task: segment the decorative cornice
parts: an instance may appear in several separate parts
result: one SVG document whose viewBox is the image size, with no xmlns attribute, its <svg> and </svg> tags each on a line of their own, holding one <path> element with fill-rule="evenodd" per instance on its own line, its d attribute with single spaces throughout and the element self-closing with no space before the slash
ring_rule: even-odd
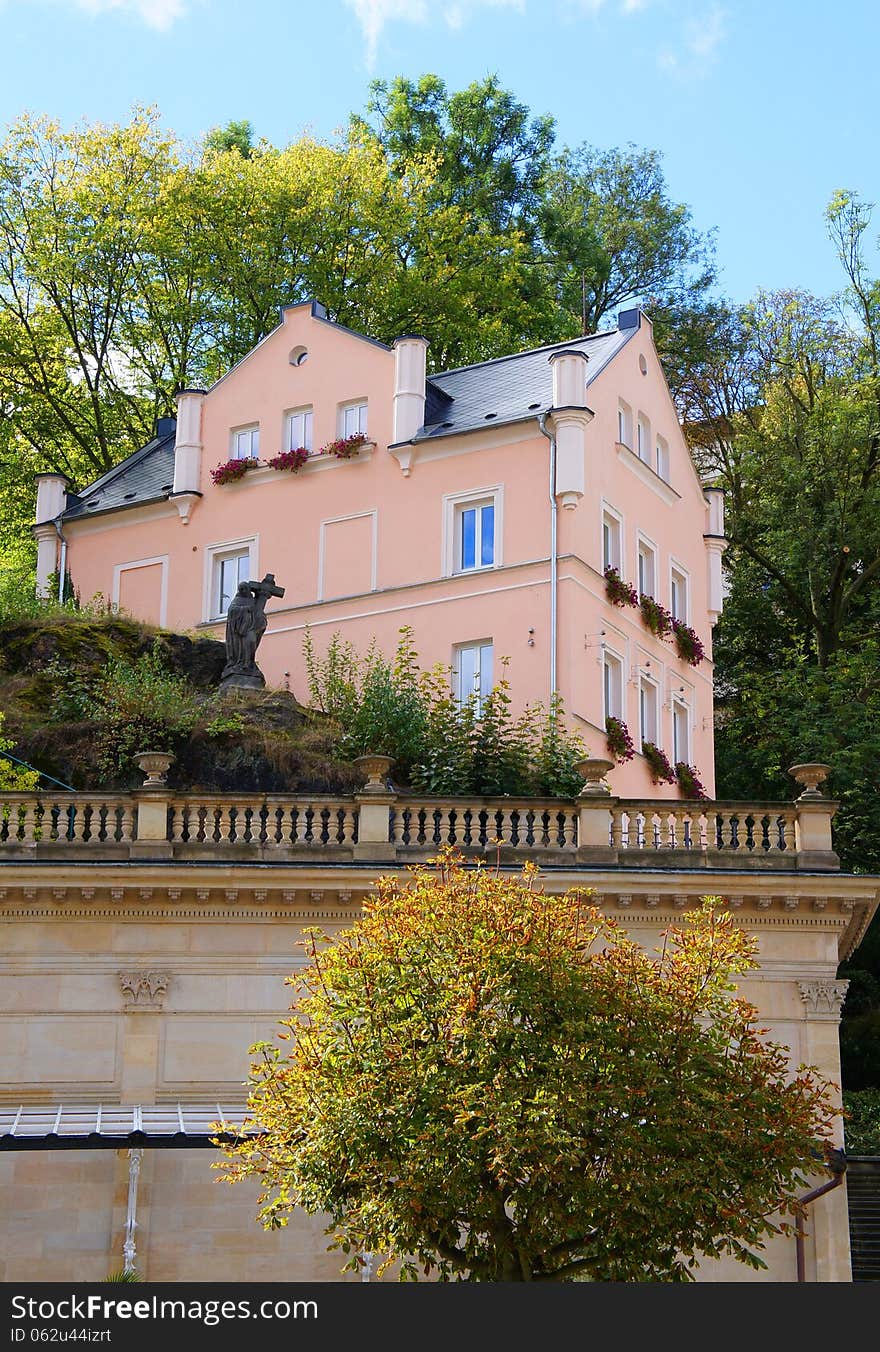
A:
<svg viewBox="0 0 880 1352">
<path fill-rule="evenodd" d="M 169 980 L 169 974 L 155 970 L 118 972 L 121 991 L 125 999 L 124 1009 L 136 1011 L 160 1010 L 163 1006 Z"/>
<path fill-rule="evenodd" d="M 815 980 L 798 981 L 798 988 L 801 999 L 806 1008 L 808 1018 L 832 1020 L 838 1023 L 849 984 L 848 980 L 819 979 Z"/>
</svg>

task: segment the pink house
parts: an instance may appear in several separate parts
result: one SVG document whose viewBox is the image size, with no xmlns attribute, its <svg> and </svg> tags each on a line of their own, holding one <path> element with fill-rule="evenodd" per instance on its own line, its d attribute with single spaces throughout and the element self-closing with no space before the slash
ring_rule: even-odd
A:
<svg viewBox="0 0 880 1352">
<path fill-rule="evenodd" d="M 117 607 L 159 625 L 223 636 L 225 613 L 239 582 L 273 572 L 286 594 L 269 602 L 259 661 L 268 681 L 308 698 L 301 642 L 307 625 L 320 652 L 337 629 L 363 650 L 372 637 L 390 654 L 404 625 L 411 626 L 422 665 L 447 664 L 459 699 L 485 692 L 505 667 L 516 704 L 548 700 L 555 689 L 593 756 L 606 756 L 606 717 L 626 723 L 638 754 L 609 775 L 613 792 L 628 797 L 679 796 L 677 785 L 656 786 L 640 746 L 649 742 L 696 768 L 709 794 L 713 792 L 711 636 L 722 605 L 723 500 L 720 491 L 702 487 L 688 453 L 656 353 L 649 319 L 637 309 L 621 313 L 615 330 L 426 377 L 426 340 L 408 335 L 388 346 L 329 321 L 322 305 L 306 303 L 284 307 L 278 327 L 209 390 L 180 391 L 176 419 L 160 419 L 153 441 L 77 495 L 59 475 L 41 475 L 37 498 L 38 588 L 45 594 L 52 574 L 66 569 L 83 599 L 100 593 Z M 677 624 L 663 635 L 653 633 L 638 605 L 611 603 L 605 573 L 608 568 L 670 612 Z M 211 470 L 240 457 L 260 462 L 232 483 L 214 484 Z M 328 443 L 360 433 L 367 439 L 351 459 L 321 452 Z M 280 452 L 303 447 L 310 455 L 295 473 L 266 464 Z"/>
</svg>

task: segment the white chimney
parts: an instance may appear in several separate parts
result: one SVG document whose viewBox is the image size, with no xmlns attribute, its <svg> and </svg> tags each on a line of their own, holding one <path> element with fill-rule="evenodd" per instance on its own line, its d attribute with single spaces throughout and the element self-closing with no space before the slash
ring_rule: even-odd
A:
<svg viewBox="0 0 880 1352">
<path fill-rule="evenodd" d="M 724 489 L 713 485 L 703 489 L 707 504 L 707 530 L 704 534 L 707 562 L 707 608 L 710 624 L 715 625 L 723 610 L 723 593 L 722 556 L 728 544 L 725 533 Z"/>
<path fill-rule="evenodd" d="M 395 443 L 411 440 L 424 422 L 426 393 L 426 359 L 428 339 L 415 335 L 405 335 L 396 339 L 393 344 L 395 355 L 395 382 L 393 416 L 393 439 Z"/>
<path fill-rule="evenodd" d="M 187 524 L 192 506 L 201 495 L 200 482 L 202 449 L 201 416 L 205 393 L 202 389 L 185 389 L 177 392 L 176 398 L 177 406 L 173 487 L 171 496 L 178 508 L 183 524 Z"/>
<path fill-rule="evenodd" d="M 55 523 L 66 507 L 68 481 L 64 475 L 56 473 L 45 473 L 36 475 L 37 493 L 34 533 L 37 544 L 36 595 L 45 599 L 50 593 L 49 581 L 52 575 L 58 571 L 58 558 L 59 536 Z"/>
<path fill-rule="evenodd" d="M 555 493 L 563 508 L 574 509 L 585 491 L 586 429 L 594 414 L 586 405 L 586 372 L 588 359 L 585 353 L 574 350 L 565 350 L 552 353 L 549 358 L 552 370 L 553 392 L 552 421 L 556 444 L 556 478 Z"/>
</svg>

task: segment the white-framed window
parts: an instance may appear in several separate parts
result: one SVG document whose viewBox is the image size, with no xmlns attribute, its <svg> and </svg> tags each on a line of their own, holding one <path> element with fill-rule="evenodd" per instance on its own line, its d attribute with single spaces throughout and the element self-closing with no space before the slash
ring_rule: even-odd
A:
<svg viewBox="0 0 880 1352">
<path fill-rule="evenodd" d="M 673 617 L 685 623 L 688 623 L 689 605 L 689 593 L 688 576 L 679 566 L 672 565 L 670 573 L 670 609 Z"/>
<path fill-rule="evenodd" d="M 650 423 L 644 414 L 639 414 L 637 422 L 637 454 L 642 461 L 651 466 L 651 451 L 652 447 Z"/>
<path fill-rule="evenodd" d="M 339 428 L 340 436 L 345 438 L 357 435 L 367 435 L 367 401 L 361 401 L 356 403 L 341 406 L 339 414 Z"/>
<path fill-rule="evenodd" d="M 213 617 L 225 616 L 240 583 L 250 579 L 250 550 L 246 548 L 228 552 L 216 553 L 213 557 L 213 568 L 211 609 Z"/>
<path fill-rule="evenodd" d="M 442 570 L 444 576 L 501 566 L 502 558 L 503 487 L 497 485 L 463 494 L 447 495 L 443 497 L 444 529 Z"/>
<path fill-rule="evenodd" d="M 633 416 L 631 407 L 624 401 L 620 399 L 618 409 L 618 442 L 632 449 L 633 443 Z"/>
<path fill-rule="evenodd" d="M 662 437 L 658 436 L 656 444 L 656 471 L 660 478 L 667 482 L 670 482 L 670 470 L 669 447 L 667 441 Z"/>
<path fill-rule="evenodd" d="M 672 702 L 673 748 L 673 764 L 683 762 L 690 765 L 690 711 L 688 705 L 675 697 Z"/>
<path fill-rule="evenodd" d="M 602 523 L 602 561 L 603 571 L 612 567 L 622 574 L 622 519 L 611 509 L 606 506 L 603 510 Z"/>
<path fill-rule="evenodd" d="M 656 597 L 657 567 L 657 557 L 655 548 L 646 540 L 640 537 L 638 543 L 638 589 L 640 594 L 645 594 L 652 597 Z"/>
<path fill-rule="evenodd" d="M 285 420 L 285 431 L 284 450 L 291 450 L 304 449 L 311 452 L 313 448 L 313 410 L 308 407 L 287 412 Z"/>
<path fill-rule="evenodd" d="M 658 746 L 658 712 L 659 700 L 658 687 L 654 681 L 642 675 L 639 684 L 639 722 L 640 742 L 642 747 L 647 741 Z"/>
<path fill-rule="evenodd" d="M 603 720 L 611 717 L 619 719 L 624 719 L 623 699 L 624 683 L 624 661 L 615 654 L 606 650 L 603 657 Z"/>
<path fill-rule="evenodd" d="M 249 427 L 233 430 L 231 436 L 231 459 L 259 459 L 259 426 L 255 424 Z"/>
<path fill-rule="evenodd" d="M 475 698 L 478 713 L 482 712 L 483 703 L 491 691 L 493 682 L 493 645 L 491 640 L 483 640 L 475 642 L 459 645 L 454 650 L 453 668 L 454 692 L 459 705 L 464 706 L 470 699 Z"/>
</svg>

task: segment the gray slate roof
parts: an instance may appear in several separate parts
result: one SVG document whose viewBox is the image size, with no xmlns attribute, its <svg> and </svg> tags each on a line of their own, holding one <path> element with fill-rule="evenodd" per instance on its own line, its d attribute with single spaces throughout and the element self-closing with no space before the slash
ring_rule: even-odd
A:
<svg viewBox="0 0 880 1352">
<path fill-rule="evenodd" d="M 587 381 L 588 386 L 638 328 L 628 326 L 432 375 L 426 384 L 426 421 L 413 440 L 420 442 L 535 417 L 552 406 L 552 376 L 549 358 L 554 351 L 579 350 L 588 354 Z M 75 520 L 167 498 L 173 485 L 175 437 L 173 419 L 162 419 L 156 437 L 77 495 L 70 494 L 63 520 Z"/>
<path fill-rule="evenodd" d="M 165 435 L 155 437 L 145 446 L 131 455 L 92 484 L 79 495 L 69 493 L 67 510 L 63 514 L 63 520 L 78 520 L 105 512 L 167 498 L 173 485 L 175 432 L 172 419 L 163 419 L 159 428 Z"/>
<path fill-rule="evenodd" d="M 507 423 L 534 417 L 552 407 L 552 374 L 549 358 L 553 352 L 571 350 L 584 352 L 588 355 L 587 386 L 637 329 L 621 330 L 616 329 L 434 375 L 430 378 L 425 424 L 416 435 L 416 441 L 473 431 L 496 423 Z"/>
</svg>

